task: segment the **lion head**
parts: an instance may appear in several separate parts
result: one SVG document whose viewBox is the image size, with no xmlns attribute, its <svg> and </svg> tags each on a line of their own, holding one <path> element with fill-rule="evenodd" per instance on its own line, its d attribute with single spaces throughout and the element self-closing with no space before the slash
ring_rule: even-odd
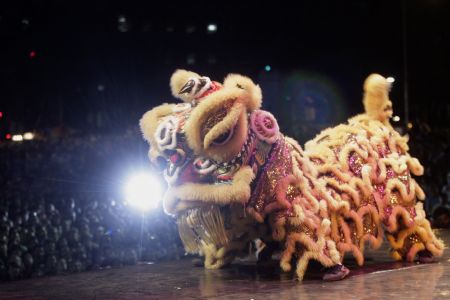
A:
<svg viewBox="0 0 450 300">
<path fill-rule="evenodd" d="M 179 222 L 187 222 L 203 208 L 202 217 L 214 210 L 228 209 L 234 205 L 245 205 L 251 196 L 251 183 L 260 170 L 261 159 L 258 164 L 256 149 L 267 149 L 267 153 L 280 136 L 279 129 L 276 120 L 270 113 L 260 110 L 262 99 L 261 89 L 250 78 L 235 74 L 228 75 L 222 84 L 186 70 L 178 70 L 171 76 L 170 85 L 173 96 L 184 102 L 176 104 L 164 104 L 154 108 L 143 115 L 140 124 L 144 137 L 150 144 L 149 159 L 161 171 L 169 186 L 163 201 L 164 208 L 167 213 L 180 217 Z M 219 212 L 215 217 L 221 217 Z"/>
</svg>

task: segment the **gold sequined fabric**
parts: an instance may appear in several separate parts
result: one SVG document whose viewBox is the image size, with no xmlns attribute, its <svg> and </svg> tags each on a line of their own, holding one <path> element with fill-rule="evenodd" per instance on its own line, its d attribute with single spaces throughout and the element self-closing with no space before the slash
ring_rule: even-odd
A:
<svg viewBox="0 0 450 300">
<path fill-rule="evenodd" d="M 234 102 L 234 101 L 230 100 L 225 103 L 214 113 L 211 113 L 203 124 L 201 128 L 201 137 L 204 138 L 209 131 L 217 124 L 223 120 L 229 112 Z"/>
<path fill-rule="evenodd" d="M 270 153 L 266 163 L 259 172 L 260 172 L 259 176 L 256 180 L 256 185 L 247 206 L 256 209 L 254 210 L 264 216 L 265 216 L 265 208 L 272 203 L 276 201 L 275 193 L 276 187 L 280 180 L 290 174 L 292 168 L 291 157 L 292 147 L 281 138 Z"/>
</svg>

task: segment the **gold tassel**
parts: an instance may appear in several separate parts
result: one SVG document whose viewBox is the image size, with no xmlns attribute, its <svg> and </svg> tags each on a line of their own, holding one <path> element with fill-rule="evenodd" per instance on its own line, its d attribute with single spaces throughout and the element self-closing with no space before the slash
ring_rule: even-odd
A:
<svg viewBox="0 0 450 300">
<path fill-rule="evenodd" d="M 215 205 L 204 206 L 187 210 L 179 216 L 177 221 L 180 237 L 184 245 L 185 249 L 188 253 L 198 253 L 203 243 L 216 245 L 216 247 L 226 246 L 230 241 L 226 232 L 221 210 L 219 206 Z"/>
</svg>

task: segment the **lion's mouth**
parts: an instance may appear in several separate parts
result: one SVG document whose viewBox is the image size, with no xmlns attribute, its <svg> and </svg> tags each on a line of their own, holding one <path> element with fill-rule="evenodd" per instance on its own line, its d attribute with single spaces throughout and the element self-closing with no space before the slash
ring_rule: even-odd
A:
<svg viewBox="0 0 450 300">
<path fill-rule="evenodd" d="M 247 139 L 242 146 L 240 151 L 232 160 L 224 162 L 218 162 L 208 158 L 203 157 L 189 158 L 184 157 L 182 163 L 176 158 L 172 159 L 172 155 L 168 160 L 168 162 L 164 171 L 164 176 L 169 185 L 178 185 L 181 183 L 205 183 L 214 184 L 227 183 L 231 182 L 233 173 L 241 166 L 245 164 L 248 157 L 254 147 L 255 134 L 249 130 Z"/>
<path fill-rule="evenodd" d="M 171 185 L 175 185 L 181 182 L 198 182 L 194 173 L 191 167 L 192 165 L 192 160 L 188 159 L 181 163 L 177 163 L 169 162 L 164 172 L 164 177 L 167 182 Z"/>
<path fill-rule="evenodd" d="M 164 173 L 164 177 L 166 181 L 170 184 L 174 184 L 177 180 L 178 179 L 178 175 L 181 169 L 180 167 L 173 164 L 169 164 Z"/>
</svg>

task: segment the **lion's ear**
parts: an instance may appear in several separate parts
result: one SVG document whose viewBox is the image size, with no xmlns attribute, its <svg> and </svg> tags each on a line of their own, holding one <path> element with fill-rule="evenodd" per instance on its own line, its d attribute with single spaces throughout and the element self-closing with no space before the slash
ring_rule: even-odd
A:
<svg viewBox="0 0 450 300">
<path fill-rule="evenodd" d="M 245 104 L 249 112 L 260 108 L 262 103 L 262 92 L 260 87 L 253 82 L 250 78 L 237 74 L 229 74 L 224 81 L 224 88 L 231 87 L 242 89 L 244 90 L 249 94 L 246 98 Z"/>
<path fill-rule="evenodd" d="M 170 82 L 171 91 L 173 96 L 184 101 L 185 102 L 189 102 L 192 100 L 190 96 L 188 94 L 180 93 L 182 89 L 190 79 L 195 78 L 200 78 L 200 75 L 194 72 L 189 71 L 181 69 L 179 69 L 175 71 L 171 77 Z"/>
</svg>

